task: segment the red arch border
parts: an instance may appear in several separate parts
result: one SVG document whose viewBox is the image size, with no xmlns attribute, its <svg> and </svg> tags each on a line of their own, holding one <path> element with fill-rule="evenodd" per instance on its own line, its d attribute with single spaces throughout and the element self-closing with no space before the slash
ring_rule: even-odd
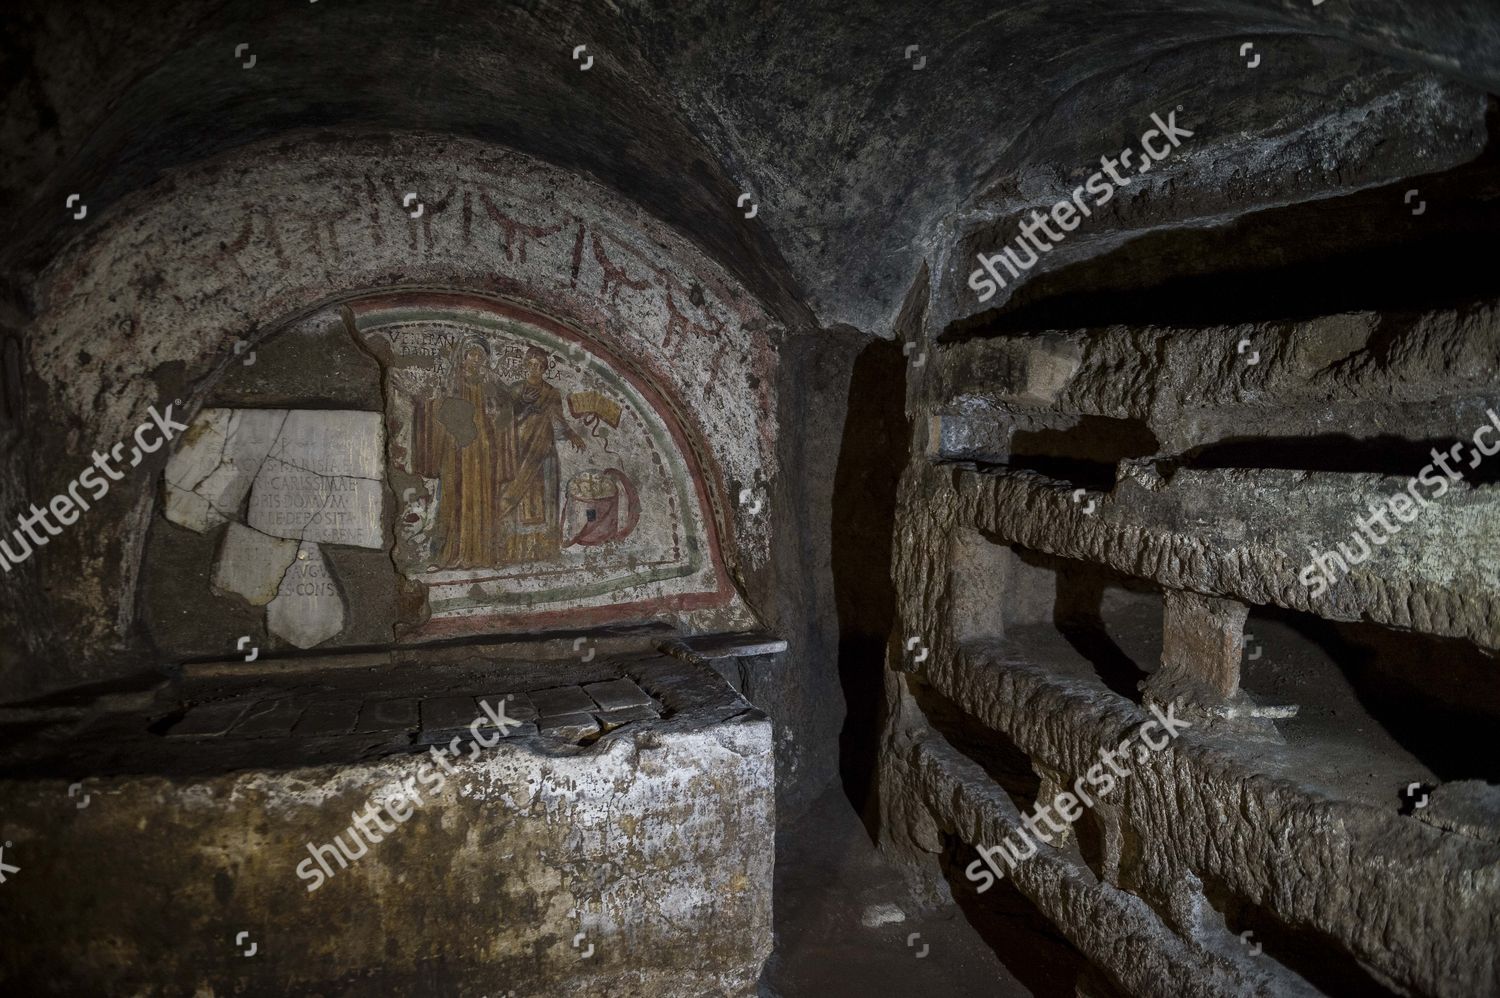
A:
<svg viewBox="0 0 1500 998">
<path fill-rule="evenodd" d="M 522 303 L 481 294 L 432 290 L 396 290 L 359 296 L 346 302 L 356 318 L 398 308 L 471 309 L 540 327 L 561 339 L 574 342 L 612 366 L 635 388 L 660 416 L 692 475 L 694 492 L 702 508 L 710 561 L 718 584 L 713 591 L 665 596 L 653 599 L 533 613 L 498 613 L 427 621 L 398 640 L 422 643 L 456 637 L 516 633 L 484 626 L 501 620 L 508 624 L 575 628 L 627 622 L 649 622 L 651 610 L 670 610 L 683 612 L 727 606 L 738 592 L 728 570 L 719 539 L 734 536 L 718 496 L 726 495 L 721 472 L 712 450 L 702 443 L 702 434 L 690 431 L 674 396 L 659 387 L 641 367 L 565 321 Z"/>
</svg>

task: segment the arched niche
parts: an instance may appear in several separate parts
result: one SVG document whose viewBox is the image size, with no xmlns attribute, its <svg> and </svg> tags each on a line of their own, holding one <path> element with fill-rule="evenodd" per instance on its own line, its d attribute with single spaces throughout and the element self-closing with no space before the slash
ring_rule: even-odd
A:
<svg viewBox="0 0 1500 998">
<path fill-rule="evenodd" d="M 739 629 L 756 623 L 727 571 L 720 538 L 727 535 L 718 467 L 680 415 L 684 402 L 661 390 L 640 367 L 554 317 L 499 297 L 431 290 L 408 290 L 357 297 L 316 311 L 260 343 L 198 413 L 163 473 L 163 524 L 148 544 L 145 585 L 149 590 L 171 572 L 166 599 L 143 601 L 156 643 L 185 655 L 207 652 L 173 636 L 172 615 L 185 599 L 210 610 L 223 601 L 258 618 L 270 645 L 326 649 L 604 625 L 664 623 L 686 633 Z M 198 595 L 177 583 L 182 572 L 210 582 Z"/>
<path fill-rule="evenodd" d="M 436 156 L 432 137 L 328 135 L 311 144 L 253 143 L 210 162 L 185 166 L 104 211 L 48 265 L 31 293 L 39 308 L 25 332 L 28 416 L 37 426 L 9 461 L 30 496 L 58 493 L 91 451 L 127 437 L 154 406 L 190 421 L 209 408 L 338 408 L 383 414 L 379 368 L 336 327 L 307 325 L 377 292 L 422 288 L 516 303 L 572 330 L 667 401 L 707 490 L 708 520 L 727 571 L 752 601 L 760 601 L 773 541 L 779 324 L 715 260 L 615 192 L 519 153 L 448 137 Z M 3 674 L 16 694 L 113 676 L 186 657 L 237 658 L 239 637 L 258 635 L 265 608 L 242 600 L 192 601 L 213 588 L 217 542 L 163 518 L 165 447 L 116 485 L 81 526 L 0 583 L 13 610 L 0 606 L 0 620 L 49 666 Z M 315 647 L 367 647 L 392 641 L 391 620 L 415 621 L 420 597 L 390 568 L 389 537 L 378 548 L 329 546 L 330 568 L 351 605 L 382 607 L 385 628 L 347 626 Z M 615 619 L 664 621 L 683 631 L 715 630 L 744 618 L 733 592 L 721 607 L 689 607 L 687 595 Z M 307 334 L 332 347 L 331 327 L 350 356 L 304 354 L 291 366 L 276 367 L 279 342 Z M 364 584 L 366 561 L 385 561 L 385 582 Z M 363 364 L 369 377 L 356 387 L 337 376 Z M 402 200 L 414 190 L 425 204 L 419 217 Z M 147 539 L 176 530 L 166 547 Z"/>
</svg>

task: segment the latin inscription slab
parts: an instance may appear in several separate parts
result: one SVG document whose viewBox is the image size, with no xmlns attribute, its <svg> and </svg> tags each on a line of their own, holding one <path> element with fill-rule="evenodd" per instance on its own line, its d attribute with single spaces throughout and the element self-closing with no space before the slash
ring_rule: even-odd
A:
<svg viewBox="0 0 1500 998">
<path fill-rule="evenodd" d="M 346 620 L 346 608 L 342 594 L 317 543 L 304 543 L 299 546 L 297 556 L 282 579 L 276 598 L 267 606 L 267 625 L 271 633 L 301 648 L 310 648 L 336 635 L 343 630 Z"/>
<path fill-rule="evenodd" d="M 372 412 L 299 410 L 290 412 L 280 435 L 256 475 L 249 502 L 248 525 L 271 536 L 378 549 L 382 546 L 384 443 L 381 414 Z"/>
</svg>

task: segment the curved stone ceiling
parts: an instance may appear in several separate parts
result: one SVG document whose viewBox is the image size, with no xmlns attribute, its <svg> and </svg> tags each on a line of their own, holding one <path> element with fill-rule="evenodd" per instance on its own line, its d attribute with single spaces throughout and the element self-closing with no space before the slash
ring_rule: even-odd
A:
<svg viewBox="0 0 1500 998">
<path fill-rule="evenodd" d="M 1167 0 L 897 3 L 557 3 L 544 0 L 489 6 L 424 3 L 187 5 L 155 1 L 114 9 L 25 3 L 8 16 L 5 68 L 13 84 L 4 105 L 0 203 L 10 224 L 6 270 L 24 309 L 26 275 L 81 229 L 61 207 L 76 192 L 94 217 L 168 167 L 273 135 L 333 127 L 447 132 L 511 147 L 593 175 L 688 235 L 730 267 L 786 319 L 808 307 L 821 324 L 847 323 L 884 336 L 923 260 L 941 270 L 966 239 L 986 240 L 991 228 L 1141 130 L 1150 113 L 1181 105 L 1197 138 L 1171 179 L 1172 203 L 1137 196 L 1125 236 L 1077 239 L 1072 253 L 1092 256 L 1145 227 L 1184 224 L 1442 169 L 1471 158 L 1484 139 L 1480 96 L 1500 81 L 1500 9 L 1478 2 L 1207 0 L 1185 5 Z M 945 300 L 940 273 L 933 301 L 958 318 L 974 303 Z M 1371 163 L 1371 148 L 1405 138 L 1395 147 Z M 747 220 L 741 194 L 757 206 Z M 1181 195 L 1212 199 L 1212 210 Z"/>
</svg>

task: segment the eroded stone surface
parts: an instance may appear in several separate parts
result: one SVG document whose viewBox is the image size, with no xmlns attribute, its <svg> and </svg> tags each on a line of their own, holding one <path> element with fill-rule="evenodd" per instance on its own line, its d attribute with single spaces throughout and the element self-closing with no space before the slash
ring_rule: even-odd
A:
<svg viewBox="0 0 1500 998">
<path fill-rule="evenodd" d="M 311 704 L 291 735 L 321 746 L 316 764 L 260 765 L 269 753 L 298 751 L 256 729 L 284 725 L 304 697 L 250 710 L 244 739 L 216 737 L 245 712 L 246 703 L 211 705 L 194 741 L 150 735 L 139 717 L 137 737 L 155 746 L 157 760 L 175 771 L 163 741 L 200 759 L 219 752 L 220 767 L 193 775 L 150 773 L 88 779 L 91 807 L 71 806 L 67 778 L 0 780 L 6 862 L 18 861 L 26 877 L 8 878 L 0 928 L 12 944 L 0 951 L 0 972 L 23 993 L 116 993 L 183 981 L 249 993 L 286 993 L 289 960 L 300 961 L 295 986 L 318 992 L 343 991 L 385 995 L 496 994 L 496 981 L 520 995 L 632 993 L 672 998 L 751 997 L 770 946 L 775 813 L 770 723 L 711 674 L 673 679 L 692 666 L 671 660 L 645 669 L 678 709 L 674 720 L 633 723 L 587 748 L 519 736 L 449 755 L 450 774 L 423 748 L 393 740 L 376 759 L 367 753 L 373 734 L 348 736 L 340 759 L 326 730 L 310 726 Z M 350 817 L 413 786 L 420 799 L 406 819 L 380 813 L 388 828 L 360 857 L 308 890 L 318 869 L 307 848 L 349 838 Z M 243 958 L 223 926 L 248 926 L 267 960 Z M 129 947 L 137 958 L 123 966 L 96 944 L 101 932 Z M 178 912 L 176 933 L 151 932 L 162 911 Z M 595 948 L 587 960 L 571 943 L 580 931 Z M 416 713 L 398 708 L 390 723 L 415 723 Z M 310 934 L 283 928 L 317 923 L 327 931 Z M 620 675 L 600 661 L 593 676 Z"/>
<path fill-rule="evenodd" d="M 900 635 L 915 635 L 920 649 L 891 648 L 881 794 L 887 849 L 908 862 L 915 892 L 932 901 L 947 894 L 934 854 L 944 853 L 950 881 L 985 846 L 1020 835 L 1023 815 L 1069 788 L 1166 701 L 1225 702 L 1176 716 L 1192 725 L 1158 752 L 1131 753 L 1128 776 L 1057 839 L 1005 876 L 1117 989 L 1140 995 L 1399 993 L 1456 997 L 1500 988 L 1489 941 L 1500 902 L 1500 833 L 1487 784 L 1438 778 L 1486 768 L 1489 756 L 1432 750 L 1490 720 L 1485 706 L 1468 716 L 1448 704 L 1452 735 L 1424 730 L 1423 710 L 1464 694 L 1432 677 L 1451 669 L 1476 679 L 1475 700 L 1486 699 L 1496 631 L 1497 500 L 1488 455 L 1474 451 L 1496 387 L 1497 305 L 1489 302 L 1397 318 L 1366 312 L 1307 320 L 1187 329 L 1111 326 L 1065 333 L 972 340 L 941 349 L 910 401 L 922 433 L 901 485 L 894 557 Z M 1428 448 L 1459 445 L 1464 481 L 1421 479 L 1425 503 L 1393 502 L 1423 470 Z M 1277 939 L 1252 956 L 1241 933 L 1270 926 L 1320 950 L 1330 971 L 1310 971 Z M 1063 346 L 1079 363 L 1040 394 L 1027 372 Z M 1303 565 L 1333 551 L 1351 563 L 1321 586 L 1302 575 Z M 1355 526 L 1379 503 L 1388 512 L 1370 537 Z M 1247 606 L 1258 641 L 1243 657 Z M 1406 788 L 1437 786 L 1419 809 Z M 1380 681 L 1404 691 L 1378 707 Z"/>
<path fill-rule="evenodd" d="M 1072 558 L 1092 559 L 1171 588 L 1190 589 L 1312 612 L 1337 620 L 1371 620 L 1430 633 L 1459 636 L 1491 648 L 1500 647 L 1500 623 L 1486 601 L 1471 594 L 1500 592 L 1500 493 L 1458 484 L 1396 532 L 1383 544 L 1369 544 L 1354 526 L 1356 518 L 1368 516 L 1373 505 L 1405 494 L 1410 480 L 1372 474 L 1299 472 L 1275 469 L 1179 470 L 1169 481 L 1148 468 L 1121 481 L 1111 493 L 1076 502 L 1067 484 L 1027 472 L 933 474 L 939 504 L 956 507 L 959 521 L 1030 548 Z M 1362 547 L 1367 556 L 1325 585 L 1308 584 L 1319 576 L 1302 577 L 1317 555 Z"/>
<path fill-rule="evenodd" d="M 1422 803 L 1423 807 L 1413 807 L 1413 814 L 1422 820 L 1437 827 L 1486 842 L 1500 845 L 1500 786 L 1481 780 L 1460 780 L 1438 786 L 1429 794 L 1417 790 L 1412 803 Z"/>
<path fill-rule="evenodd" d="M 1500 346 L 1500 303 L 1486 301 L 1459 308 L 1432 309 L 1409 317 L 1395 333 L 1384 314 L 1370 311 L 1206 328 L 1110 325 L 1085 331 L 977 339 L 941 351 L 931 364 L 926 390 L 941 417 L 999 418 L 1000 425 L 1030 432 L 1033 427 L 1083 432 L 1078 419 L 1091 416 L 1131 422 L 1152 433 L 1164 453 L 1176 453 L 1226 440 L 1337 432 L 1351 440 L 1436 436 L 1452 430 L 1455 410 L 1471 428 L 1481 425 L 1493 397 Z M 1044 378 L 1050 390 L 1037 392 L 1036 379 Z"/>
<path fill-rule="evenodd" d="M 1189 872 L 1232 886 L 1237 895 L 1265 905 L 1289 925 L 1329 932 L 1383 974 L 1418 993 L 1456 996 L 1491 991 L 1495 980 L 1487 920 L 1466 913 L 1500 911 L 1500 845 L 1461 836 L 1441 836 L 1420 822 L 1358 802 L 1321 795 L 1309 799 L 1298 764 L 1237 761 L 1194 731 L 1182 733 L 1169 749 L 1129 764 L 1130 773 L 1107 800 L 1120 810 L 1136 848 L 1114 884 L 1150 897 L 1158 911 L 1184 906 L 1195 893 Z M 1098 760 L 1098 750 L 1151 715 L 1130 704 L 1047 675 L 1044 667 L 999 659 L 977 649 L 936 672 L 939 688 L 962 695 L 985 723 L 1072 781 Z M 925 743 L 914 783 L 900 783 L 902 797 L 915 791 L 926 807 L 975 835 L 977 844 L 997 842 L 1021 825 L 1015 806 L 978 768 L 936 738 Z M 1194 931 L 1193 925 L 1151 925 L 1150 915 L 1131 938 L 1118 937 L 1099 953 L 1100 963 L 1133 980 L 1135 993 L 1156 994 L 1148 974 L 1174 962 L 1175 935 Z M 1194 955 L 1181 983 L 1191 994 L 1256 993 L 1252 984 L 1262 973 L 1281 973 L 1271 962 L 1250 960 L 1219 923 L 1205 927 L 1232 945 Z M 1041 856 L 1020 865 L 1012 878 L 1044 908 L 1054 910 L 1080 946 L 1115 934 L 1111 927 L 1063 914 L 1070 902 L 1049 873 L 1032 867 Z M 1045 849 L 1080 884 L 1090 876 L 1077 862 Z M 1275 993 L 1306 993 L 1294 977 L 1283 977 Z M 1287 869 L 1318 869 L 1321 875 L 1286 882 Z M 1226 970 L 1242 980 L 1233 986 L 1209 983 Z M 1403 857 L 1398 871 L 1386 860 L 1391 854 Z M 995 806 L 989 819 L 974 815 Z"/>
<path fill-rule="evenodd" d="M 1239 689 L 1241 657 L 1244 651 L 1244 626 L 1249 607 L 1239 602 L 1177 590 L 1168 590 L 1164 593 L 1165 603 L 1162 667 L 1153 677 L 1146 690 L 1164 703 L 1184 697 L 1217 703 L 1227 699 Z"/>
</svg>

